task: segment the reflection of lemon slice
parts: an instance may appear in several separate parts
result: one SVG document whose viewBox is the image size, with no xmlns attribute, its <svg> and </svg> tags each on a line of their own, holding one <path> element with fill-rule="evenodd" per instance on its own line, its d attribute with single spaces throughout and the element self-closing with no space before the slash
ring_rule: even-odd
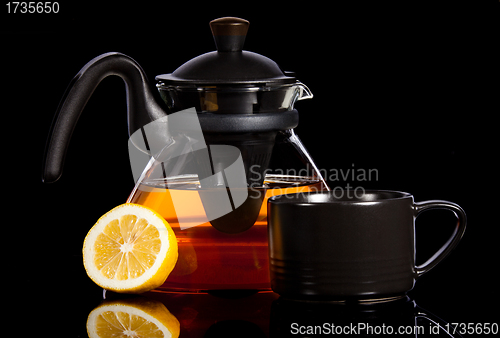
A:
<svg viewBox="0 0 500 338">
<path fill-rule="evenodd" d="M 151 290 L 163 284 L 177 261 L 178 251 L 175 235 L 169 224 L 157 213 L 151 209 L 137 204 L 126 203 L 111 210 L 101 217 L 86 236 L 83 248 L 84 265 L 88 275 L 94 282 L 103 288 L 117 292 L 139 293 Z"/>
<path fill-rule="evenodd" d="M 168 310 L 161 302 L 142 298 L 112 301 L 107 301 L 93 310 L 89 315 L 87 322 L 87 330 L 89 337 L 94 338 L 123 337 L 174 338 L 179 337 L 180 329 L 180 325 L 177 319 Z"/>
</svg>

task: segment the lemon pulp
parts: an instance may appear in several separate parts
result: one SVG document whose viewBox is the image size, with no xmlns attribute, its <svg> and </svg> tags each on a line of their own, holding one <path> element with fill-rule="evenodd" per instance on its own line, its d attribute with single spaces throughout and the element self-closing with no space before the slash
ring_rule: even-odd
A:
<svg viewBox="0 0 500 338">
<path fill-rule="evenodd" d="M 85 239 L 83 251 L 85 269 L 90 278 L 97 284 L 106 289 L 118 292 L 138 293 L 148 291 L 161 285 L 165 280 L 175 265 L 178 255 L 178 250 L 175 235 L 167 222 L 157 213 L 153 210 L 137 204 L 126 203 L 113 209 L 101 217 L 87 235 Z"/>
</svg>

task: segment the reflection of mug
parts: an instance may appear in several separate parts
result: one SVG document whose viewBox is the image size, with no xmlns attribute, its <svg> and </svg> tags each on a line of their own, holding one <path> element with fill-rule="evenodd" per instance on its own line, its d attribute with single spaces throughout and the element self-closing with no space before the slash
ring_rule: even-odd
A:
<svg viewBox="0 0 500 338">
<path fill-rule="evenodd" d="M 466 224 L 466 216 L 462 208 L 451 202 L 435 200 L 415 203 L 411 194 L 392 191 L 367 191 L 361 196 L 344 196 L 338 199 L 333 192 L 290 194 L 271 197 L 268 202 L 268 220 L 271 286 L 274 291 L 285 297 L 310 299 L 321 298 L 343 299 L 348 298 L 358 298 L 363 299 L 389 297 L 407 292 L 413 288 L 416 279 L 438 264 L 459 242 L 465 230 Z M 457 227 L 451 237 L 438 252 L 422 265 L 415 266 L 415 240 L 414 221 L 419 214 L 426 210 L 439 208 L 451 210 L 458 219 Z"/>
<path fill-rule="evenodd" d="M 270 323 L 270 338 L 323 336 L 348 337 L 356 336 L 361 337 L 379 337 L 395 335 L 399 337 L 418 337 L 435 335 L 439 337 L 445 336 L 450 337 L 461 337 L 459 334 L 445 331 L 451 326 L 447 322 L 419 306 L 407 296 L 403 296 L 394 300 L 374 302 L 315 302 L 286 299 L 281 297 L 273 302 L 271 310 Z"/>
</svg>

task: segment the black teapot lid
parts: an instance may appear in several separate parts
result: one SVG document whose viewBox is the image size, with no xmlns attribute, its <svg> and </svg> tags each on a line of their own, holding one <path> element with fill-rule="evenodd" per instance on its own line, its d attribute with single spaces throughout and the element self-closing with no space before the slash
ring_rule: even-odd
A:
<svg viewBox="0 0 500 338">
<path fill-rule="evenodd" d="M 284 84 L 297 82 L 295 76 L 289 72 L 283 72 L 276 62 L 260 54 L 242 50 L 249 25 L 248 20 L 232 17 L 223 17 L 209 22 L 216 43 L 217 51 L 207 53 L 194 58 L 183 64 L 172 73 L 157 76 L 156 80 L 168 85 L 199 85 L 240 84 L 244 85 L 261 83 L 272 84 Z"/>
</svg>

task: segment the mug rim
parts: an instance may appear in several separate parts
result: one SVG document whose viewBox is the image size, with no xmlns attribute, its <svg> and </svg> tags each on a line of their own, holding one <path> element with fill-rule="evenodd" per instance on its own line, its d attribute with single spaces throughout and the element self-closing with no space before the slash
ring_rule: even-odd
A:
<svg viewBox="0 0 500 338">
<path fill-rule="evenodd" d="M 269 198 L 268 202 L 274 204 L 314 205 L 333 204 L 370 204 L 404 199 L 413 197 L 410 193 L 398 191 L 388 190 L 369 189 L 363 190 L 363 194 L 361 198 L 352 191 L 351 191 L 349 196 L 343 193 L 341 197 L 337 197 L 335 190 L 325 191 L 303 192 L 287 194 L 276 195 Z"/>
</svg>

